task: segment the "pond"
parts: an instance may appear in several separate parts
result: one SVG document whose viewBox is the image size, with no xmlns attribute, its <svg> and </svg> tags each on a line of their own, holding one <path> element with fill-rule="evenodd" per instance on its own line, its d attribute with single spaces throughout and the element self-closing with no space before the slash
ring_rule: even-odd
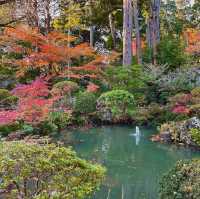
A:
<svg viewBox="0 0 200 199">
<path fill-rule="evenodd" d="M 107 177 L 101 188 L 90 198 L 95 199 L 158 199 L 158 190 L 160 177 L 173 166 L 177 160 L 184 159 L 190 159 L 196 157 L 200 157 L 200 153 L 192 151 L 188 149 L 178 148 L 173 145 L 166 145 L 158 143 L 154 143 L 149 140 L 150 136 L 155 133 L 155 129 L 144 128 L 140 127 L 140 132 L 141 134 L 138 138 L 135 134 L 135 126 L 106 126 L 83 131 L 74 131 L 70 133 L 63 133 L 60 139 L 63 141 L 68 140 L 69 138 L 76 142 L 73 147 L 80 157 L 103 164 L 107 169 Z"/>
</svg>

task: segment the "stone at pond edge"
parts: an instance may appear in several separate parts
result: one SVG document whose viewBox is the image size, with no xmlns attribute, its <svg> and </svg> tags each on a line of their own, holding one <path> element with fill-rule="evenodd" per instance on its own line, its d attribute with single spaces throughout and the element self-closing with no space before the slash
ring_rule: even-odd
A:
<svg viewBox="0 0 200 199">
<path fill-rule="evenodd" d="M 181 144 L 194 147 L 199 147 L 193 140 L 191 135 L 190 130 L 194 128 L 196 129 L 200 129 L 200 119 L 196 117 L 194 117 L 192 118 L 184 121 L 178 122 L 171 122 L 167 124 L 163 124 L 161 127 L 161 130 L 159 134 L 157 135 L 152 136 L 151 140 L 155 142 L 174 143 L 180 145 Z"/>
</svg>

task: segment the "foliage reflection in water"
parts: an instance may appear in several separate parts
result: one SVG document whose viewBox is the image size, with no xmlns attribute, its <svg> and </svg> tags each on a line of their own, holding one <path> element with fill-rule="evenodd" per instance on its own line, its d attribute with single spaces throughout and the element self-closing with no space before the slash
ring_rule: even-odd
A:
<svg viewBox="0 0 200 199">
<path fill-rule="evenodd" d="M 73 147 L 81 157 L 93 161 L 103 164 L 107 169 L 107 176 L 105 181 L 100 190 L 90 197 L 93 199 L 158 199 L 158 190 L 160 177 L 172 167 L 178 159 L 189 159 L 200 156 L 197 152 L 192 151 L 188 149 L 181 149 L 171 145 L 166 145 L 158 143 L 154 143 L 149 140 L 150 136 L 155 133 L 155 129 L 144 128 L 140 128 L 141 135 L 140 135 L 138 140 L 137 136 L 133 136 L 136 132 L 134 126 L 111 126 L 107 127 L 95 128 L 84 131 L 74 131 L 69 134 L 63 133 L 60 139 L 65 142 L 66 140 L 65 136 L 66 136 L 76 142 Z"/>
</svg>

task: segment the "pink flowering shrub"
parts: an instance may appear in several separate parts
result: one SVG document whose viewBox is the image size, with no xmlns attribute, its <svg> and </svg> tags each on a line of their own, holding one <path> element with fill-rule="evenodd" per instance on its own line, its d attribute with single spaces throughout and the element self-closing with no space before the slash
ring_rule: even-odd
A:
<svg viewBox="0 0 200 199">
<path fill-rule="evenodd" d="M 43 97 L 47 97 L 49 94 L 49 90 L 46 82 L 40 78 L 38 78 L 30 84 L 26 85 L 22 84 L 18 85 L 15 89 L 12 90 L 12 94 L 20 98 L 30 98 Z"/>
<path fill-rule="evenodd" d="M 190 113 L 190 109 L 183 105 L 179 105 L 175 106 L 172 110 L 173 113 L 180 114 L 187 114 L 187 115 Z"/>
<path fill-rule="evenodd" d="M 47 118 L 49 112 L 54 100 L 52 99 L 48 99 L 49 93 L 50 93 L 48 88 L 47 83 L 40 78 L 37 79 L 31 83 L 26 85 L 22 84 L 17 86 L 16 88 L 12 90 L 12 94 L 20 98 L 16 110 L 2 111 L 0 113 L 0 125 L 4 125 L 9 124 L 16 121 L 17 120 L 21 120 L 27 123 L 35 124 L 39 123 Z"/>
<path fill-rule="evenodd" d="M 0 125 L 7 125 L 12 123 L 16 121 L 18 117 L 18 112 L 16 110 L 12 111 L 14 110 L 9 110 L 7 111 L 0 111 Z"/>
</svg>

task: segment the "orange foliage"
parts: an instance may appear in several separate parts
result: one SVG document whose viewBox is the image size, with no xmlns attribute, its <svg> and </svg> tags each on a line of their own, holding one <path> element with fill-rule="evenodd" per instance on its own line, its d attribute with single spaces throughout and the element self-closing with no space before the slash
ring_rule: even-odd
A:
<svg viewBox="0 0 200 199">
<path fill-rule="evenodd" d="M 45 74 L 47 80 L 49 80 L 54 77 L 57 76 L 72 78 L 78 79 L 87 77 L 90 78 L 96 78 L 101 76 L 102 72 L 101 67 L 108 64 L 117 58 L 119 54 L 115 52 L 111 52 L 110 55 L 105 56 L 101 55 L 96 55 L 94 50 L 86 43 L 84 43 L 77 45 L 72 45 L 71 42 L 75 41 L 76 37 L 71 36 L 58 32 L 51 32 L 46 35 L 41 34 L 38 29 L 25 26 L 18 26 L 15 28 L 6 28 L 3 35 L 1 36 L 0 40 L 5 42 L 9 48 L 6 48 L 8 52 L 22 53 L 23 57 L 22 59 L 17 59 L 9 63 L 18 67 L 17 76 L 24 76 L 29 69 L 35 69 L 39 70 L 41 74 Z M 74 60 L 82 58 L 83 57 L 88 57 L 90 61 L 82 66 L 76 67 L 64 67 L 69 63 L 70 63 Z"/>
<path fill-rule="evenodd" d="M 187 29 L 184 33 L 184 37 L 187 43 L 186 52 L 190 54 L 200 54 L 200 30 L 191 29 Z"/>
<path fill-rule="evenodd" d="M 41 69 L 42 72 L 47 72 L 51 73 L 55 72 L 55 66 L 60 66 L 68 63 L 72 59 L 78 59 L 82 56 L 95 57 L 94 51 L 86 43 L 70 47 L 69 48 L 67 43 L 75 40 L 75 37 L 66 35 L 62 33 L 56 32 L 52 32 L 47 35 L 43 35 L 36 29 L 31 28 L 26 26 L 18 26 L 15 28 L 7 28 L 4 30 L 4 34 L 1 38 L 1 40 L 5 40 L 9 46 L 9 51 L 12 52 L 22 53 L 24 57 L 23 59 L 17 60 L 13 63 L 19 67 L 18 76 L 22 75 L 30 68 L 36 68 Z M 25 42 L 30 43 L 30 47 L 17 44 L 21 41 Z"/>
</svg>

